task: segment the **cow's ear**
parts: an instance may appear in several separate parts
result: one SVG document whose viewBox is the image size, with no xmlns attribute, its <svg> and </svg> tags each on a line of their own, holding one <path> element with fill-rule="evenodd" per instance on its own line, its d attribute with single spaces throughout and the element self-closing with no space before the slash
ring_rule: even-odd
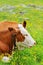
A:
<svg viewBox="0 0 43 65">
<path fill-rule="evenodd" d="M 12 30 L 15 30 L 11 27 L 8 27 L 8 29 L 11 33 Z"/>
<path fill-rule="evenodd" d="M 26 21 L 24 19 L 23 26 L 25 29 L 26 27 Z"/>
</svg>

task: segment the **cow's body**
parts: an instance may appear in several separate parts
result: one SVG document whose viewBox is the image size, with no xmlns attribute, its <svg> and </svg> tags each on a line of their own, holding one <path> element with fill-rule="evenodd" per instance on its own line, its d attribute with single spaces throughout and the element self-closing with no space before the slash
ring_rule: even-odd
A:
<svg viewBox="0 0 43 65">
<path fill-rule="evenodd" d="M 10 33 L 11 32 L 7 30 L 7 31 L 0 32 L 0 52 L 3 53 L 9 53 L 9 55 L 12 51 L 13 45 L 12 38 L 12 34 Z"/>
</svg>

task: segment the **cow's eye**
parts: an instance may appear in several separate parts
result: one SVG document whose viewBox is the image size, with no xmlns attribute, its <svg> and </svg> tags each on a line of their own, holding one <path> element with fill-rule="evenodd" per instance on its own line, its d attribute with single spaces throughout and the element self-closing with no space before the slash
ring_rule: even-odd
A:
<svg viewBox="0 0 43 65">
<path fill-rule="evenodd" d="M 28 34 L 23 35 L 26 36 L 28 36 Z"/>
<path fill-rule="evenodd" d="M 25 35 L 28 36 L 28 34 Z"/>
</svg>

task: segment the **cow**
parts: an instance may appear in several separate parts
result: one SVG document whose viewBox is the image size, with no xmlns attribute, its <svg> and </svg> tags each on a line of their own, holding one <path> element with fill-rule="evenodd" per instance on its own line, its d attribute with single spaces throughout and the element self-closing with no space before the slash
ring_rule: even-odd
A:
<svg viewBox="0 0 43 65">
<path fill-rule="evenodd" d="M 4 52 L 11 53 L 12 51 L 13 45 L 15 49 L 16 45 L 16 42 L 23 42 L 20 44 L 23 44 L 27 46 L 27 47 L 31 47 L 35 44 L 36 44 L 35 40 L 33 39 L 27 31 L 26 28 L 26 21 L 23 22 L 23 24 L 19 24 L 15 22 L 6 21 L 1 23 L 0 24 L 0 52 L 6 53 Z"/>
<path fill-rule="evenodd" d="M 14 51 L 17 47 L 17 45 L 19 45 L 19 42 L 23 42 L 21 43 L 20 44 L 22 44 L 30 48 L 34 45 L 36 44 L 36 42 L 31 36 L 26 29 L 26 21 L 23 22 L 23 24 L 19 23 L 19 24 L 15 22 L 11 21 L 13 22 L 9 21 L 2 21 L 4 22 L 0 22 L 0 53 L 5 53 L 3 54 L 7 53 L 12 54 L 12 51 L 14 47 Z M 6 63 L 9 59 L 9 57 L 4 56 L 2 60 L 6 61 Z M 21 48 L 20 46 L 19 50 Z"/>
</svg>

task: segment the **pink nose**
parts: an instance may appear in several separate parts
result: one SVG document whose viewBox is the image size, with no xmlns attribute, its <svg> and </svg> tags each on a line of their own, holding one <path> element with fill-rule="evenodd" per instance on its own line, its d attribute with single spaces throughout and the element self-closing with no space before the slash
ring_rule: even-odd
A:
<svg viewBox="0 0 43 65">
<path fill-rule="evenodd" d="M 29 46 L 30 49 L 32 46 Z M 36 45 L 36 43 L 33 44 Z"/>
</svg>

